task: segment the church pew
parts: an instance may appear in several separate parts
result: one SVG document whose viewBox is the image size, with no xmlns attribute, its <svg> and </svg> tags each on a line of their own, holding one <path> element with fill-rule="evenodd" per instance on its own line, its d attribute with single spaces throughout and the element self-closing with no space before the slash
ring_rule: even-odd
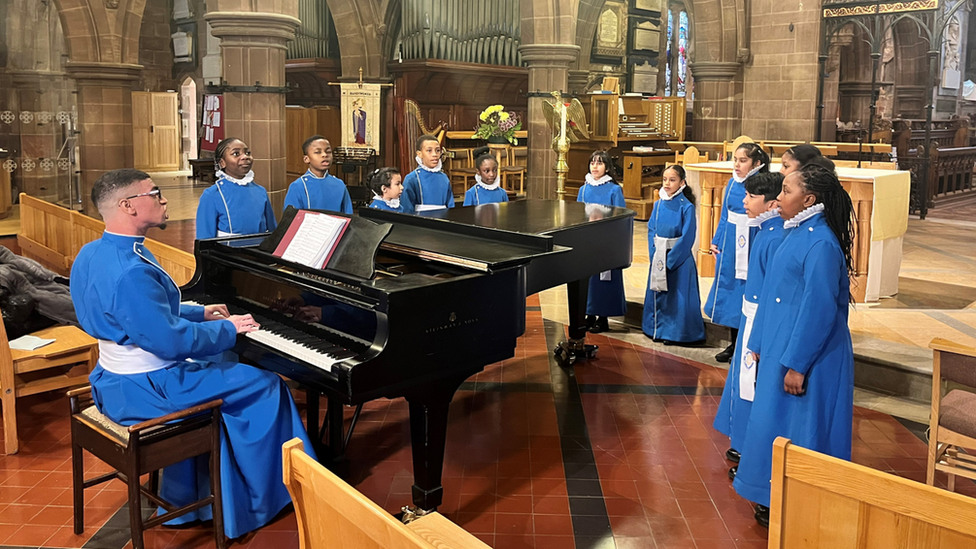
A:
<svg viewBox="0 0 976 549">
<path fill-rule="evenodd" d="M 774 442 L 768 548 L 773 549 L 839 549 L 924 547 L 931 549 L 976 549 L 976 500 L 793 445 L 788 439 L 781 437 Z"/>
<path fill-rule="evenodd" d="M 33 259 L 55 272 L 67 276 L 76 255 L 85 244 L 101 237 L 104 230 L 104 222 L 22 193 L 20 197 L 21 229 L 18 240 L 23 256 Z M 195 270 L 195 259 L 193 254 L 147 238 L 146 246 L 156 257 L 162 268 L 171 276 L 178 285 L 183 285 L 190 281 Z"/>
</svg>

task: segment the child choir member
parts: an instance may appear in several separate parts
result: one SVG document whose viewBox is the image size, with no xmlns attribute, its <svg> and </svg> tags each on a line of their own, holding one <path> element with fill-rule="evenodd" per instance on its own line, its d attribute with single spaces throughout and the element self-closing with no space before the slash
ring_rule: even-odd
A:
<svg viewBox="0 0 976 549">
<path fill-rule="evenodd" d="M 475 206 L 483 204 L 509 202 L 507 191 L 501 188 L 498 179 L 498 162 L 492 154 L 482 154 L 475 160 L 475 166 L 478 171 L 475 176 L 476 184 L 466 191 L 463 206 Z"/>
<path fill-rule="evenodd" d="M 730 448 L 725 455 L 729 460 L 738 463 L 740 455 L 737 449 L 742 447 L 755 394 L 756 365 L 751 352 L 746 344 L 754 327 L 754 321 L 765 274 L 771 260 L 783 238 L 783 220 L 779 213 L 776 200 L 782 189 L 783 176 L 778 173 L 764 173 L 754 175 L 745 181 L 744 207 L 750 220 L 750 225 L 759 228 L 751 244 L 748 274 L 744 288 L 742 304 L 742 319 L 736 343 L 736 355 L 732 361 L 720 403 L 713 424 L 717 430 L 730 437 Z M 733 466 L 729 472 L 730 478 L 734 478 L 738 466 Z"/>
<path fill-rule="evenodd" d="M 684 168 L 678 165 L 667 167 L 663 174 L 663 185 L 659 192 L 660 200 L 655 202 L 648 224 L 648 244 L 651 263 L 643 313 L 642 329 L 646 335 L 656 341 L 662 341 L 666 344 L 702 342 L 705 338 L 705 327 L 701 312 L 697 268 L 694 258 L 696 243 L 696 225 L 695 198 L 691 189 L 686 185 Z"/>
<path fill-rule="evenodd" d="M 404 191 L 400 201 L 405 213 L 420 213 L 424 211 L 454 208 L 454 196 L 448 176 L 442 170 L 441 155 L 442 151 L 438 140 L 435 136 L 427 134 L 419 137 L 417 143 L 416 159 L 418 167 L 404 178 L 403 183 Z"/>
<path fill-rule="evenodd" d="M 327 210 L 349 214 L 353 213 L 352 202 L 344 182 L 328 173 L 329 168 L 333 160 L 333 152 L 330 142 L 322 136 L 315 135 L 308 138 L 303 144 L 304 161 L 308 167 L 307 172 L 290 184 L 284 200 L 284 207 L 291 206 L 297 209 Z"/>
<path fill-rule="evenodd" d="M 400 199 L 403 189 L 401 182 L 401 176 L 397 168 L 389 167 L 376 169 L 369 177 L 368 184 L 374 194 L 373 199 L 369 206 L 371 208 L 397 212 L 402 214 L 403 210 Z"/>
<path fill-rule="evenodd" d="M 743 143 L 733 153 L 733 174 L 726 186 L 720 219 L 711 244 L 711 252 L 716 257 L 715 277 L 705 305 L 705 312 L 714 324 L 728 327 L 731 331 L 732 343 L 715 357 L 718 362 L 730 362 L 734 354 L 737 332 L 741 322 L 741 304 L 744 285 L 748 269 L 749 240 L 756 230 L 748 226 L 748 219 L 742 203 L 745 196 L 744 181 L 756 172 L 768 172 L 769 157 L 756 143 Z"/>
<path fill-rule="evenodd" d="M 609 330 L 608 316 L 623 316 L 626 312 L 626 302 L 622 269 L 614 269 L 590 277 L 586 310 L 586 321 L 590 332 L 597 333 Z M 578 202 L 623 208 L 626 205 L 621 187 L 613 179 L 613 166 L 607 151 L 595 151 L 590 157 L 589 172 L 586 176 L 586 182 L 578 191 Z"/>
<path fill-rule="evenodd" d="M 848 312 L 851 301 L 850 280 L 854 270 L 852 255 L 854 224 L 851 199 L 833 172 L 813 163 L 786 176 L 778 201 L 786 235 L 766 271 L 752 334 L 746 345 L 758 360 L 757 385 L 741 459 L 733 485 L 738 494 L 757 504 L 756 520 L 768 526 L 770 493 L 772 443 L 777 436 L 788 437 L 797 445 L 843 459 L 850 459 L 852 440 L 853 388 L 853 349 L 848 323 Z"/>
<path fill-rule="evenodd" d="M 815 159 L 827 160 L 822 155 L 821 151 L 815 146 L 811 144 L 800 144 L 787 149 L 783 154 L 781 160 L 781 167 L 779 171 L 784 177 L 806 165 Z"/>
<path fill-rule="evenodd" d="M 215 152 L 216 175 L 218 179 L 215 184 L 204 191 L 199 200 L 196 218 L 196 239 L 203 239 L 235 235 L 253 234 L 273 231 L 276 227 L 276 219 L 265 188 L 253 182 L 254 174 L 251 168 L 253 162 L 250 150 L 244 142 L 237 138 L 229 137 L 218 143 Z"/>
</svg>

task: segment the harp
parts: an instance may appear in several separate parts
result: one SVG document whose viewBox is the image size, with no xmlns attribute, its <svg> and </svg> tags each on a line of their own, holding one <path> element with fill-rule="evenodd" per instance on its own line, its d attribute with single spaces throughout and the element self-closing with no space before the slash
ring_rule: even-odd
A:
<svg viewBox="0 0 976 549">
<path fill-rule="evenodd" d="M 401 122 L 399 126 L 400 166 L 401 172 L 405 174 L 410 172 L 414 168 L 415 160 L 415 142 L 422 135 L 429 134 L 437 137 L 442 144 L 445 131 L 443 123 L 432 129 L 427 127 L 422 117 L 419 105 L 415 101 L 408 99 L 403 99 Z"/>
</svg>

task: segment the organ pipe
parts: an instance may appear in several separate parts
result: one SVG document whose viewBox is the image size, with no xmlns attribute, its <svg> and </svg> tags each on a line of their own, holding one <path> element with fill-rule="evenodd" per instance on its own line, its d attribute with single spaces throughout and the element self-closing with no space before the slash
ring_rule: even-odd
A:
<svg viewBox="0 0 976 549">
<path fill-rule="evenodd" d="M 517 66 L 521 65 L 521 58 L 517 51 L 520 44 L 520 0 L 481 0 L 477 2 L 459 2 L 455 0 L 404 0 L 401 4 L 401 42 L 405 59 L 439 59 L 463 62 Z"/>
</svg>

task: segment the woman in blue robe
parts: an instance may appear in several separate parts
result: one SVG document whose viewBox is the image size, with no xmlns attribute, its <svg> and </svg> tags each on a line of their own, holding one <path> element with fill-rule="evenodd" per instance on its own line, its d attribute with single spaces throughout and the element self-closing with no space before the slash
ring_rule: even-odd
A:
<svg viewBox="0 0 976 549">
<path fill-rule="evenodd" d="M 751 176 L 745 183 L 747 194 L 744 204 L 750 218 L 750 224 L 757 227 L 757 232 L 751 243 L 749 259 L 749 271 L 745 285 L 742 307 L 743 319 L 738 333 L 735 356 L 731 363 L 721 399 L 713 424 L 714 428 L 730 438 L 730 448 L 726 453 L 727 459 L 737 463 L 740 459 L 740 453 L 737 449 L 743 445 L 755 392 L 755 361 L 746 344 L 754 328 L 755 316 L 766 270 L 783 238 L 783 220 L 778 211 L 776 200 L 782 189 L 783 176 L 778 173 L 764 173 Z M 733 465 L 728 474 L 733 480 L 738 467 Z"/>
<path fill-rule="evenodd" d="M 756 391 L 739 466 L 733 485 L 738 494 L 757 504 L 756 517 L 760 524 L 768 524 L 773 441 L 780 436 L 790 438 L 794 444 L 842 459 L 850 459 L 852 441 L 854 362 L 848 315 L 851 299 L 850 284 L 854 271 L 852 248 L 854 225 L 851 200 L 834 173 L 812 163 L 786 177 L 779 200 L 786 235 L 767 270 L 752 335 L 747 345 L 759 359 Z"/>
<path fill-rule="evenodd" d="M 422 135 L 417 142 L 417 152 L 416 161 L 419 167 L 403 178 L 403 194 L 401 198 L 401 205 L 405 213 L 420 213 L 428 210 L 453 208 L 455 204 L 452 187 L 448 176 L 442 171 L 441 150 L 439 142 L 435 136 L 429 135 Z"/>
<path fill-rule="evenodd" d="M 586 321 L 590 332 L 597 333 L 609 330 L 608 316 L 623 316 L 626 312 L 626 302 L 622 269 L 613 269 L 590 277 L 586 310 Z M 595 151 L 590 158 L 590 171 L 586 176 L 586 182 L 578 191 L 578 202 L 624 208 L 626 204 L 621 187 L 613 180 L 613 166 L 606 151 Z"/>
<path fill-rule="evenodd" d="M 266 189 L 253 182 L 254 174 L 251 168 L 253 162 L 250 150 L 240 139 L 230 137 L 218 143 L 215 153 L 218 181 L 203 192 L 199 200 L 196 218 L 196 239 L 204 239 L 226 236 L 263 233 L 273 231 L 276 227 L 276 220 Z"/>
<path fill-rule="evenodd" d="M 730 328 L 733 342 L 715 357 L 718 362 L 730 362 L 734 353 L 737 333 L 742 317 L 741 311 L 743 290 L 748 266 L 749 240 L 756 230 L 748 227 L 748 220 L 742 201 L 745 197 L 744 181 L 756 172 L 768 172 L 769 157 L 756 143 L 744 143 L 737 148 L 733 155 L 733 175 L 726 186 L 720 219 L 711 243 L 711 254 L 716 257 L 715 277 L 705 304 L 705 311 L 712 323 Z"/>
<path fill-rule="evenodd" d="M 307 452 L 312 448 L 288 388 L 275 373 L 233 362 L 211 362 L 200 359 L 232 349 L 239 334 L 258 328 L 251 315 L 230 316 L 223 305 L 194 306 L 182 305 L 179 288 L 144 245 L 146 229 L 166 223 L 165 201 L 147 174 L 134 170 L 115 170 L 100 177 L 93 189 L 93 199 L 107 226 L 102 238 L 82 247 L 72 267 L 69 287 L 81 327 L 99 342 L 99 361 L 90 376 L 93 398 L 98 410 L 117 423 L 128 426 L 217 399 L 223 399 L 220 465 L 224 532 L 232 539 L 265 525 L 292 501 L 281 479 L 282 469 L 281 444 L 297 436 L 304 441 Z M 209 494 L 208 456 L 200 456 L 163 469 L 160 495 L 178 508 Z M 167 523 L 180 524 L 212 518 L 212 508 L 208 506 Z"/>
<path fill-rule="evenodd" d="M 651 267 L 644 303 L 642 329 L 646 335 L 656 341 L 663 341 L 667 344 L 676 343 L 695 343 L 705 340 L 705 328 L 701 312 L 697 268 L 693 255 L 696 244 L 696 229 L 695 198 L 693 192 L 686 185 L 684 168 L 677 165 L 666 168 L 663 175 L 664 184 L 660 192 L 660 200 L 655 202 L 648 224 L 648 242 Z"/>
</svg>

